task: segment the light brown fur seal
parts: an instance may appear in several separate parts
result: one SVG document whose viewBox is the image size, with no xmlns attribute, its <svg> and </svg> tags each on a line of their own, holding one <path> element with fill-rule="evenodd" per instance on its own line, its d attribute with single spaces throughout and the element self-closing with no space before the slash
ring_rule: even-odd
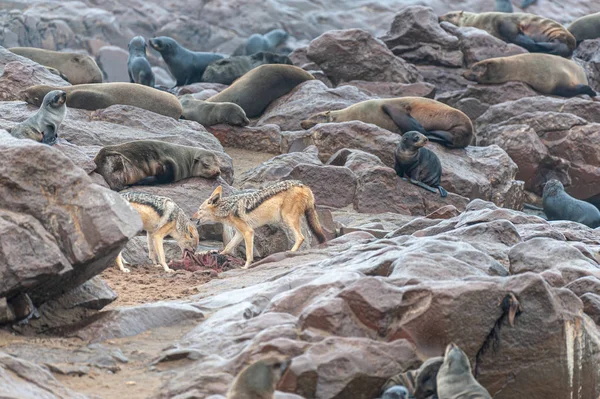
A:
<svg viewBox="0 0 600 399">
<path fill-rule="evenodd" d="M 584 40 L 595 39 L 600 38 L 600 12 L 584 16 L 576 20 L 568 26 L 568 30 L 576 39 L 578 43 Z"/>
<path fill-rule="evenodd" d="M 96 172 L 103 176 L 111 189 L 118 191 L 136 183 L 149 184 L 155 183 L 162 184 L 174 182 L 191 177 L 216 178 L 220 173 L 219 160 L 213 152 L 199 148 L 173 144 L 154 140 L 138 140 L 125 143 L 103 147 L 93 159 L 97 166 Z"/>
<path fill-rule="evenodd" d="M 103 83 L 102 72 L 92 57 L 82 54 L 66 52 L 61 52 L 42 49 L 29 47 L 12 47 L 9 51 L 29 59 L 41 65 L 53 68 L 59 71 L 66 78 L 68 82 L 74 85 L 93 83 Z"/>
<path fill-rule="evenodd" d="M 519 81 L 529 85 L 541 93 L 569 97 L 581 94 L 586 94 L 593 97 L 597 94 L 588 84 L 588 80 L 585 71 L 575 62 L 556 56 L 545 54 L 521 54 L 513 56 L 494 58 L 481 61 L 475 64 L 462 75 L 467 79 L 485 84 L 497 84 L 512 81 Z"/>
<path fill-rule="evenodd" d="M 219 93 L 207 99 L 208 102 L 231 102 L 240 106 L 245 111 L 247 118 L 252 118 L 260 116 L 268 105 L 273 101 L 286 94 L 298 85 L 306 81 L 315 79 L 311 74 L 296 66 L 281 64 L 266 64 L 253 69 L 234 82 L 231 86 Z"/>
<path fill-rule="evenodd" d="M 101 83 L 99 84 L 86 84 L 59 88 L 43 85 L 32 86 L 24 91 L 24 99 L 29 103 L 40 106 L 44 96 L 50 91 L 59 89 L 67 92 L 67 107 L 91 110 L 103 109 L 117 104 L 134 106 L 177 119 L 181 116 L 182 108 L 178 98 L 172 94 L 146 86 L 134 83 Z"/>
<path fill-rule="evenodd" d="M 245 126 L 250 123 L 243 109 L 237 104 L 227 102 L 221 103 L 215 103 L 198 100 L 194 98 L 191 94 L 187 94 L 179 98 L 183 110 L 182 117 L 188 120 L 193 120 L 205 126 L 210 126 L 222 123 L 237 126 Z"/>
<path fill-rule="evenodd" d="M 437 374 L 437 394 L 440 399 L 492 399 L 487 390 L 480 385 L 472 375 L 470 363 L 468 357 L 456 344 L 452 343 L 447 346 L 445 353 L 444 361 Z"/>
<path fill-rule="evenodd" d="M 66 101 L 66 93 L 61 90 L 55 90 L 48 93 L 44 98 L 39 110 L 35 114 L 11 129 L 10 134 L 16 138 L 25 139 L 29 139 L 51 145 L 55 143 L 58 136 L 58 130 L 67 112 Z"/>
<path fill-rule="evenodd" d="M 462 11 L 454 11 L 438 17 L 440 22 L 446 21 L 460 27 L 473 27 L 481 29 L 506 42 L 516 44 L 532 52 L 542 52 L 570 58 L 576 46 L 575 37 L 563 26 L 554 20 L 527 13 L 506 13 L 498 12 L 474 13 Z"/>
<path fill-rule="evenodd" d="M 471 121 L 467 115 L 456 109 L 435 100 L 419 97 L 400 97 L 402 98 L 379 99 L 367 100 L 338 111 L 327 111 L 315 114 L 301 123 L 302 128 L 308 129 L 319 123 L 330 123 L 351 121 L 355 120 L 373 124 L 393 132 L 401 134 L 414 130 L 424 134 L 431 142 L 438 142 L 452 148 L 463 148 L 469 145 L 473 137 L 474 128 Z"/>
<path fill-rule="evenodd" d="M 248 366 L 241 371 L 235 379 L 227 394 L 227 399 L 273 399 L 275 390 L 278 383 L 290 364 L 289 360 L 282 361 L 276 358 L 266 358 L 258 361 Z"/>
</svg>

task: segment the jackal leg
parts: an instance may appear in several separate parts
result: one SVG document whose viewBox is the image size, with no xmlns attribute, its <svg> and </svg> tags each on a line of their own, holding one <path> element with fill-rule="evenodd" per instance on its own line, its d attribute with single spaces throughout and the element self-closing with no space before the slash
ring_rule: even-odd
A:
<svg viewBox="0 0 600 399">
<path fill-rule="evenodd" d="M 301 221 L 300 216 L 304 213 L 283 213 L 282 218 L 283 222 L 292 230 L 294 237 L 295 241 L 294 245 L 291 250 L 292 252 L 297 251 L 304 241 L 305 239 L 301 231 Z"/>
<path fill-rule="evenodd" d="M 120 270 L 125 273 L 129 273 L 130 271 L 129 269 L 124 267 L 121 253 L 120 252 L 116 259 L 116 262 Z"/>
<path fill-rule="evenodd" d="M 221 252 L 221 254 L 227 254 L 231 255 L 239 245 L 244 238 L 244 237 L 236 228 L 236 232 L 234 236 Z"/>
<path fill-rule="evenodd" d="M 159 234 L 155 234 L 154 236 L 153 234 L 153 239 L 154 247 L 158 256 L 159 265 L 162 266 L 165 272 L 173 272 L 173 270 L 169 268 L 167 264 L 166 263 L 163 244 L 164 236 Z"/>
<path fill-rule="evenodd" d="M 253 261 L 253 245 L 254 233 L 253 229 L 248 226 L 245 230 L 241 232 L 243 236 L 245 242 L 246 254 L 246 263 L 243 268 L 248 268 L 249 266 Z"/>
<path fill-rule="evenodd" d="M 156 252 L 154 244 L 151 233 L 147 232 L 148 255 L 153 265 L 157 263 L 156 255 Z"/>
</svg>

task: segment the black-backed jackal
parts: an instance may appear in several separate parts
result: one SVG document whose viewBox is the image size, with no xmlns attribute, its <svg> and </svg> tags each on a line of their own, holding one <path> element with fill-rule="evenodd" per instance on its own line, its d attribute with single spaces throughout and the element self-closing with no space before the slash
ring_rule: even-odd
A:
<svg viewBox="0 0 600 399">
<path fill-rule="evenodd" d="M 149 258 L 155 265 L 163 267 L 165 271 L 170 272 L 172 271 L 166 263 L 163 245 L 163 239 L 168 235 L 175 239 L 182 251 L 186 250 L 195 251 L 199 242 L 198 232 L 194 224 L 185 213 L 174 201 L 169 198 L 146 193 L 136 192 L 127 192 L 120 195 L 129 202 L 138 212 L 143 222 L 143 228 L 147 233 Z M 130 272 L 123 265 L 122 257 L 120 253 L 117 259 L 117 264 L 120 270 L 124 272 Z"/>
<path fill-rule="evenodd" d="M 254 192 L 238 194 L 227 197 L 222 197 L 222 186 L 217 187 L 208 199 L 201 204 L 198 210 L 192 217 L 202 223 L 211 222 L 219 222 L 231 226 L 236 229 L 236 234 L 221 253 L 230 254 L 244 239 L 246 248 L 246 262 L 245 269 L 253 262 L 253 249 L 254 229 L 267 224 L 274 224 L 282 222 L 290 228 L 294 234 L 295 242 L 291 251 L 297 251 L 305 239 L 301 231 L 301 216 L 306 216 L 309 227 L 320 243 L 326 240 L 316 212 L 314 196 L 310 188 L 299 181 L 289 180 L 276 183 Z"/>
</svg>

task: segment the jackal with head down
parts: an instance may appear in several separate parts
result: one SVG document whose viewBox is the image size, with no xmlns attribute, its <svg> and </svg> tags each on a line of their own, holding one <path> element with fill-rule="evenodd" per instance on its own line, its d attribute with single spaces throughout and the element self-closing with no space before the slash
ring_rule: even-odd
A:
<svg viewBox="0 0 600 399">
<path fill-rule="evenodd" d="M 199 237 L 197 229 L 194 224 L 185 213 L 173 200 L 169 198 L 141 192 L 127 192 L 120 195 L 128 201 L 139 214 L 143 223 L 143 229 L 147 232 L 148 248 L 148 254 L 151 261 L 158 266 L 162 266 L 165 271 L 169 272 L 174 271 L 167 266 L 163 245 L 163 241 L 166 236 L 170 236 L 175 239 L 182 251 L 188 250 L 195 252 L 199 242 Z M 129 272 L 129 270 L 123 266 L 123 260 L 120 252 L 116 261 L 120 270 L 124 272 Z"/>
<path fill-rule="evenodd" d="M 295 242 L 291 251 L 297 251 L 305 239 L 301 231 L 301 216 L 306 216 L 309 228 L 321 244 L 326 240 L 316 212 L 314 196 L 310 188 L 299 181 L 288 180 L 272 184 L 260 190 L 254 192 L 237 194 L 226 197 L 222 197 L 222 186 L 217 187 L 208 199 L 201 204 L 198 211 L 191 217 L 203 223 L 210 222 L 219 222 L 231 226 L 236 230 L 236 234 L 223 250 L 221 254 L 231 254 L 244 239 L 246 250 L 246 268 L 253 262 L 253 249 L 254 229 L 267 224 L 284 223 L 293 233 Z"/>
</svg>

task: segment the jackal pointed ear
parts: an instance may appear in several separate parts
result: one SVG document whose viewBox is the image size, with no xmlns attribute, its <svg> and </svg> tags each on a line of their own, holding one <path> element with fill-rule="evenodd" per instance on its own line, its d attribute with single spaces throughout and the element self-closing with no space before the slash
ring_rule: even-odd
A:
<svg viewBox="0 0 600 399">
<path fill-rule="evenodd" d="M 218 186 L 211 195 L 208 201 L 209 203 L 213 205 L 219 202 L 221 198 L 222 192 L 222 186 Z"/>
</svg>

